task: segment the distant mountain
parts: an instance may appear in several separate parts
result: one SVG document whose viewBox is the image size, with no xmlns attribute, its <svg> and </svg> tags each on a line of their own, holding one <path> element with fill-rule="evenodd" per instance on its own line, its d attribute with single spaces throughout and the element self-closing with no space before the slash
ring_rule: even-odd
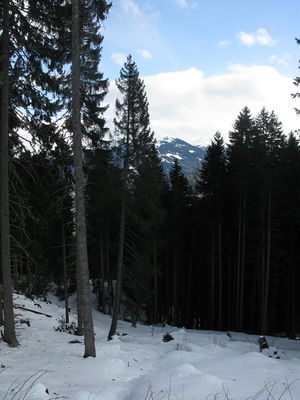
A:
<svg viewBox="0 0 300 400">
<path fill-rule="evenodd" d="M 157 149 L 160 155 L 162 163 L 166 173 L 168 173 L 173 163 L 175 158 L 178 159 L 184 173 L 189 179 L 192 179 L 195 172 L 198 169 L 206 151 L 206 147 L 192 145 L 180 139 L 176 138 L 165 137 L 157 141 Z"/>
</svg>

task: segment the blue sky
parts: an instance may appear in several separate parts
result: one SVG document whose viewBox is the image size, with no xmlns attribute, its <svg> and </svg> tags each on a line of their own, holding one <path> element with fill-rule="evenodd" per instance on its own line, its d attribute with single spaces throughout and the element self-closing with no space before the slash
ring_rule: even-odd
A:
<svg viewBox="0 0 300 400">
<path fill-rule="evenodd" d="M 125 57 L 131 52 L 145 81 L 149 101 L 152 125 L 158 136 L 176 136 L 195 143 L 207 144 L 216 130 L 220 130 L 225 138 L 239 111 L 247 104 L 255 115 L 263 106 L 274 109 L 284 124 L 285 131 L 298 129 L 300 118 L 296 119 L 292 108 L 299 105 L 291 102 L 290 94 L 293 90 L 292 77 L 299 75 L 300 46 L 296 44 L 295 37 L 300 37 L 300 0 L 253 0 L 249 1 L 221 0 L 113 0 L 113 5 L 105 24 L 101 67 L 106 77 L 113 81 L 118 76 Z M 108 101 L 113 104 L 117 91 L 112 83 Z M 108 118 L 112 116 L 114 106 L 111 106 Z"/>
</svg>

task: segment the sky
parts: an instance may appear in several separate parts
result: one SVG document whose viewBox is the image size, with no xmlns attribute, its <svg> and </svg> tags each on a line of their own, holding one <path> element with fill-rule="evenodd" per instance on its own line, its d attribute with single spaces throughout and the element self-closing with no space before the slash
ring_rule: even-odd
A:
<svg viewBox="0 0 300 400">
<path fill-rule="evenodd" d="M 107 78 L 111 81 L 110 92 L 106 100 L 110 105 L 107 117 L 109 124 L 113 117 L 115 97 L 120 96 L 114 83 L 128 54 L 132 54 L 146 87 L 152 128 L 158 138 L 166 136 L 177 137 L 194 144 L 208 145 L 216 131 L 220 131 L 226 141 L 239 112 L 247 105 L 255 117 L 264 106 L 269 111 L 275 110 L 286 134 L 300 128 L 300 116 L 296 116 L 294 107 L 300 108 L 299 100 L 291 99 L 291 93 L 298 89 L 293 85 L 293 78 L 299 75 L 300 46 L 296 44 L 295 37 L 300 38 L 300 0 L 294 0 L 225 0 L 112 0 L 113 5 L 105 22 L 103 32 L 104 37 L 101 68 Z"/>
</svg>

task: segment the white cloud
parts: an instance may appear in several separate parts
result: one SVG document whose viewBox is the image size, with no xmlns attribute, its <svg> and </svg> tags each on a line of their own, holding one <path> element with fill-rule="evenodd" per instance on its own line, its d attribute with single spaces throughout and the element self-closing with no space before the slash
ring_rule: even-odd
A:
<svg viewBox="0 0 300 400">
<path fill-rule="evenodd" d="M 274 45 L 276 42 L 268 33 L 264 28 L 259 28 L 256 33 L 256 40 L 259 44 L 263 45 L 270 46 Z"/>
<path fill-rule="evenodd" d="M 193 68 L 185 71 L 165 73 L 149 76 L 144 78 L 149 103 L 152 128 L 158 136 L 165 136 L 178 137 L 193 143 L 207 145 L 217 130 L 221 131 L 225 139 L 237 116 L 244 106 L 248 106 L 254 116 L 265 106 L 268 111 L 274 110 L 282 122 L 286 133 L 299 127 L 299 118 L 295 115 L 294 107 L 300 108 L 300 100 L 291 99 L 291 93 L 295 91 L 292 78 L 281 75 L 275 68 L 268 66 L 255 66 L 231 65 L 229 72 L 225 74 L 206 78 L 201 70 Z M 113 82 L 108 97 L 111 104 L 107 117 L 112 120 L 114 113 L 113 105 L 118 93 Z"/>
<path fill-rule="evenodd" d="M 148 59 L 152 58 L 152 55 L 150 51 L 146 49 L 140 49 L 142 50 L 137 50 L 138 53 L 144 58 Z"/>
<path fill-rule="evenodd" d="M 258 44 L 264 46 L 271 46 L 275 44 L 276 42 L 268 33 L 265 28 L 260 28 L 254 33 L 248 33 L 241 31 L 238 35 L 238 39 L 244 44 L 248 46 L 253 46 L 251 45 Z"/>
<path fill-rule="evenodd" d="M 195 9 L 199 6 L 198 5 L 197 1 L 193 1 L 191 2 L 188 0 L 175 0 L 175 3 L 178 7 L 183 8 L 190 8 Z"/>
<path fill-rule="evenodd" d="M 127 56 L 125 54 L 121 53 L 113 53 L 111 56 L 112 60 L 117 64 L 119 65 L 123 65 L 127 58 Z"/>
<path fill-rule="evenodd" d="M 231 43 L 231 40 L 222 40 L 218 42 L 218 46 L 223 47 L 225 47 L 231 45 L 232 41 Z"/>
<path fill-rule="evenodd" d="M 280 65 L 288 65 L 289 60 L 291 59 L 291 55 L 289 54 L 284 54 L 280 56 L 273 54 L 269 59 L 270 62 L 274 64 L 275 63 L 279 64 Z"/>
<path fill-rule="evenodd" d="M 238 35 L 238 37 L 242 43 L 248 46 L 254 45 L 256 40 L 254 35 L 243 32 L 240 32 Z"/>
<path fill-rule="evenodd" d="M 122 2 L 121 4 L 123 9 L 126 13 L 130 13 L 134 15 L 136 17 L 138 17 L 142 15 L 142 13 L 140 9 L 136 3 L 132 0 L 122 0 Z"/>
</svg>

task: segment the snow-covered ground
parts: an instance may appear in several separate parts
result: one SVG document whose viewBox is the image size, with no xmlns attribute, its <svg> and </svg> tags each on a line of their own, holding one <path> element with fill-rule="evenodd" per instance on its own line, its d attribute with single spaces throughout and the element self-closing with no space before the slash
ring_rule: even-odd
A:
<svg viewBox="0 0 300 400">
<path fill-rule="evenodd" d="M 94 311 L 97 357 L 84 359 L 83 343 L 68 343 L 83 338 L 55 331 L 53 327 L 58 326 L 58 319 L 64 314 L 63 305 L 38 301 L 38 305 L 20 295 L 15 295 L 15 304 L 51 315 L 52 318 L 19 309 L 15 309 L 17 319 L 30 320 L 30 326 L 18 323 L 17 332 L 21 347 L 12 349 L 0 340 L 0 399 L 17 400 L 42 400 L 58 398 L 77 400 L 219 400 L 227 399 L 240 400 L 300 400 L 300 341 L 276 338 L 268 338 L 270 344 L 277 348 L 280 359 L 271 358 L 258 351 L 257 336 L 231 332 L 231 338 L 224 332 L 196 331 L 166 327 L 153 327 L 139 325 L 135 328 L 125 322 L 119 321 L 119 333 L 127 335 L 115 337 L 110 343 L 106 339 L 110 324 L 110 317 Z M 162 341 L 163 335 L 169 332 L 175 339 L 167 343 Z"/>
</svg>

